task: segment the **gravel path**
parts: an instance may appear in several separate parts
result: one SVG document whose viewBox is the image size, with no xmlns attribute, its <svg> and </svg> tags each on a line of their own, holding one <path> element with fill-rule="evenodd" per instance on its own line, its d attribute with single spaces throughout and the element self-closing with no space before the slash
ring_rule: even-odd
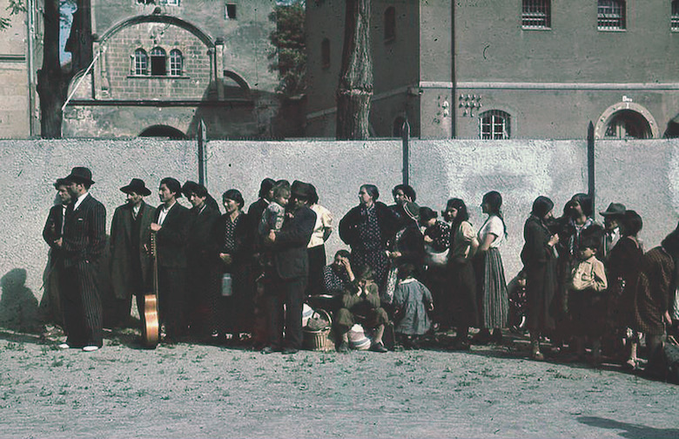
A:
<svg viewBox="0 0 679 439">
<path fill-rule="evenodd" d="M 529 361 L 521 349 L 482 347 L 465 353 L 424 350 L 385 353 L 355 352 L 344 355 L 333 353 L 301 352 L 293 356 L 263 355 L 255 351 L 186 344 L 159 347 L 151 351 L 134 348 L 131 335 L 109 338 L 101 351 L 87 354 L 78 350 L 61 351 L 28 335 L 0 332 L 0 438 L 38 438 L 111 437 L 115 438 L 252 437 L 310 438 L 321 437 L 429 437 L 539 438 L 552 437 L 594 438 L 679 438 L 679 422 L 675 411 L 679 398 L 678 386 L 652 381 L 614 370 L 598 370 L 579 365 Z"/>
</svg>

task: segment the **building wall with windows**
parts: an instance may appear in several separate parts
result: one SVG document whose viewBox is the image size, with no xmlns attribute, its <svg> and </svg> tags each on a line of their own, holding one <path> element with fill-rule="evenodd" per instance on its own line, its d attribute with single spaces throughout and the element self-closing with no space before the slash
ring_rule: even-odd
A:
<svg viewBox="0 0 679 439">
<path fill-rule="evenodd" d="M 373 52 L 375 67 L 375 93 L 371 118 L 375 136 L 395 135 L 392 124 L 399 112 L 408 116 L 412 135 L 427 138 L 466 138 L 470 139 L 535 138 L 571 139 L 584 137 L 590 120 L 594 123 L 598 138 L 653 138 L 679 135 L 679 70 L 675 61 L 679 56 L 679 0 L 509 0 L 505 1 L 479 0 L 460 2 L 430 2 L 418 0 L 383 0 L 373 2 Z M 308 130 L 312 136 L 324 130 L 316 128 L 333 110 L 333 103 L 315 98 L 336 86 L 336 81 L 320 84 L 314 80 L 313 54 L 310 50 L 310 80 Z M 314 2 L 320 5 L 308 8 L 309 48 L 317 46 L 312 26 L 327 26 L 327 21 L 338 17 L 325 16 L 328 2 Z M 397 18 L 394 38 L 388 43 L 395 49 L 386 56 L 380 36 L 384 10 L 395 8 Z M 406 78 L 401 74 L 417 65 L 416 73 Z M 337 50 L 341 51 L 341 33 Z M 389 78 L 389 72 L 395 72 L 397 76 Z"/>
<path fill-rule="evenodd" d="M 274 91 L 278 83 L 277 74 L 269 69 L 269 56 L 274 50 L 268 39 L 275 25 L 269 18 L 275 4 L 274 0 L 106 0 L 91 0 L 94 57 L 90 70 L 76 75 L 69 89 L 73 96 L 65 112 L 64 135 L 78 137 L 132 137 L 140 135 L 195 136 L 201 119 L 205 122 L 209 137 L 268 138 L 277 136 L 274 128 L 280 103 Z"/>
<path fill-rule="evenodd" d="M 27 138 L 39 134 L 39 117 L 36 87 L 36 62 L 41 60 L 42 52 L 38 43 L 42 33 L 41 22 L 37 22 L 36 8 L 40 5 L 34 0 L 23 2 L 26 10 L 10 16 L 9 0 L 0 0 L 0 17 L 8 20 L 7 27 L 0 30 L 0 139 Z"/>
</svg>

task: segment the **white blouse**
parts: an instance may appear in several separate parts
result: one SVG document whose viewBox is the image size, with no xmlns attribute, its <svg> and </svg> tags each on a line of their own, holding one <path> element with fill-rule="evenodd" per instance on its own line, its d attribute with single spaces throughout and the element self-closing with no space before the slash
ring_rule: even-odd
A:
<svg viewBox="0 0 679 439">
<path fill-rule="evenodd" d="M 490 245 L 491 248 L 497 248 L 505 238 L 505 231 L 503 223 L 501 219 L 497 216 L 491 214 L 486 221 L 480 229 L 478 233 L 478 238 L 480 244 L 484 242 L 487 235 L 492 234 L 497 237 Z"/>
</svg>

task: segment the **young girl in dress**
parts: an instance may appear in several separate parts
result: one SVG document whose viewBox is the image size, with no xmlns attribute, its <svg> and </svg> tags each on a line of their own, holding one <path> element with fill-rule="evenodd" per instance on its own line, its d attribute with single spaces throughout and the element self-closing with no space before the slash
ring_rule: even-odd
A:
<svg viewBox="0 0 679 439">
<path fill-rule="evenodd" d="M 492 191 L 484 195 L 481 206 L 484 212 L 488 217 L 478 232 L 479 245 L 474 265 L 477 282 L 478 301 L 480 314 L 480 331 L 474 339 L 479 343 L 487 343 L 491 340 L 490 329 L 493 328 L 492 341 L 496 343 L 502 343 L 502 335 L 501 328 L 505 327 L 507 323 L 509 310 L 508 295 L 503 264 L 498 248 L 507 236 L 505 223 L 501 212 L 502 198 L 500 192 Z"/>
<path fill-rule="evenodd" d="M 415 269 L 413 264 L 407 263 L 400 267 L 398 271 L 399 281 L 394 294 L 394 304 L 396 309 L 394 319 L 396 323 L 395 331 L 403 343 L 404 347 L 416 349 L 419 348 L 420 338 L 430 330 L 431 326 L 431 322 L 428 313 L 434 311 L 434 305 L 431 293 L 428 288 L 419 281 L 413 277 Z"/>
</svg>

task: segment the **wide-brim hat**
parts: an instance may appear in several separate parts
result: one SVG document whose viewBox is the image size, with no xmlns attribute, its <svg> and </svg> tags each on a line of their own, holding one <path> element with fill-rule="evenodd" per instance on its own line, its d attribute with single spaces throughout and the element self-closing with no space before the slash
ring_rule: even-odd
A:
<svg viewBox="0 0 679 439">
<path fill-rule="evenodd" d="M 419 214 L 419 209 L 420 211 L 419 205 L 414 202 L 407 202 L 403 204 L 403 209 L 406 214 L 409 217 L 414 220 L 418 220 L 420 215 Z"/>
<path fill-rule="evenodd" d="M 65 180 L 80 183 L 85 183 L 91 185 L 95 183 L 93 182 L 91 170 L 85 167 L 73 167 L 71 172 L 68 176 L 64 178 Z"/>
<path fill-rule="evenodd" d="M 607 216 L 624 215 L 626 208 L 623 204 L 619 203 L 611 203 L 606 210 L 607 211 L 602 211 L 599 213 L 603 216 Z"/>
<path fill-rule="evenodd" d="M 309 200 L 313 193 L 313 191 L 310 184 L 295 180 L 291 187 L 291 196 L 298 199 Z"/>
<path fill-rule="evenodd" d="M 151 194 L 151 191 L 145 186 L 145 182 L 142 180 L 137 178 L 133 178 L 130 183 L 126 186 L 120 188 L 121 192 L 128 194 L 132 192 L 143 196 L 147 196 Z"/>
<path fill-rule="evenodd" d="M 58 190 L 59 186 L 68 186 L 69 182 L 64 178 L 59 178 L 55 181 L 54 186 L 54 188 Z"/>
</svg>

